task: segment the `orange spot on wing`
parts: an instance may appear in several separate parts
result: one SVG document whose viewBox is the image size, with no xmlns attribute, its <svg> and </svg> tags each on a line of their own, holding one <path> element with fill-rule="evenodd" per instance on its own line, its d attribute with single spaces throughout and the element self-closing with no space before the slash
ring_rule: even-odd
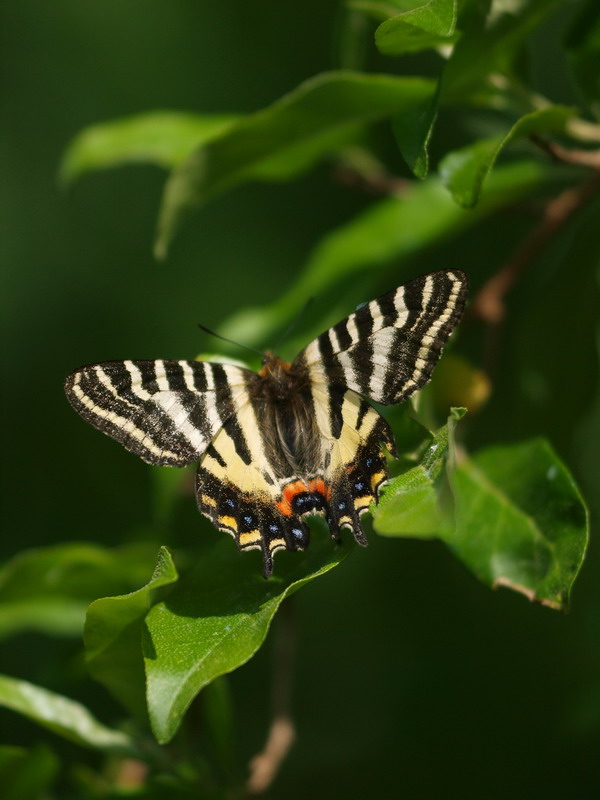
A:
<svg viewBox="0 0 600 800">
<path fill-rule="evenodd" d="M 320 476 L 311 480 L 306 483 L 301 480 L 294 481 L 286 485 L 282 491 L 282 496 L 280 500 L 276 502 L 277 508 L 286 516 L 292 516 L 294 513 L 292 508 L 292 504 L 296 496 L 300 494 L 307 493 L 319 494 L 328 503 L 331 496 L 331 489 Z"/>
<path fill-rule="evenodd" d="M 319 494 L 328 502 L 329 502 L 331 495 L 331 488 L 324 481 L 322 477 L 318 477 L 309 481 L 308 485 L 311 492 Z"/>
<path fill-rule="evenodd" d="M 288 484 L 282 489 L 282 496 L 280 500 L 276 502 L 276 505 L 284 516 L 293 516 L 292 503 L 294 499 L 297 495 L 310 491 L 303 481 L 298 480 Z"/>
</svg>

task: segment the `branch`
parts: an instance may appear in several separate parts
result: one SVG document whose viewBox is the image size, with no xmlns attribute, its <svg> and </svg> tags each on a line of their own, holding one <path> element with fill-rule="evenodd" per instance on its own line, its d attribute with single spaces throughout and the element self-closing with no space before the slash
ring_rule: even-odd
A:
<svg viewBox="0 0 600 800">
<path fill-rule="evenodd" d="M 274 656 L 272 702 L 273 716 L 266 742 L 262 751 L 251 759 L 249 766 L 250 773 L 246 787 L 251 794 L 263 793 L 272 783 L 295 740 L 295 728 L 291 713 L 291 703 L 296 644 L 296 633 L 290 597 L 282 605 L 277 619 L 278 625 Z"/>
<path fill-rule="evenodd" d="M 585 166 L 595 169 L 600 169 L 600 149 L 593 150 L 577 149 L 567 149 L 558 144 L 544 139 L 536 135 L 532 135 L 530 139 L 535 144 L 551 156 L 553 160 L 574 165 Z"/>
<path fill-rule="evenodd" d="M 273 719 L 264 749 L 249 762 L 250 774 L 247 783 L 247 788 L 250 793 L 257 794 L 264 792 L 272 783 L 282 763 L 285 759 L 295 739 L 295 728 L 290 716 L 280 716 Z"/>
<path fill-rule="evenodd" d="M 398 194 L 406 191 L 411 185 L 411 181 L 389 173 L 383 164 L 366 149 L 357 146 L 344 148 L 334 170 L 334 179 L 346 186 L 359 189 L 374 195 L 381 195 Z"/>
<path fill-rule="evenodd" d="M 577 210 L 592 198 L 600 189 L 600 170 L 588 180 L 576 187 L 567 189 L 547 203 L 542 218 L 536 227 L 523 240 L 504 267 L 489 279 L 476 296 L 471 308 L 472 315 L 492 325 L 497 325 L 503 320 L 506 312 L 504 298 L 523 272 L 564 226 Z M 552 145 L 553 150 L 558 146 Z"/>
</svg>

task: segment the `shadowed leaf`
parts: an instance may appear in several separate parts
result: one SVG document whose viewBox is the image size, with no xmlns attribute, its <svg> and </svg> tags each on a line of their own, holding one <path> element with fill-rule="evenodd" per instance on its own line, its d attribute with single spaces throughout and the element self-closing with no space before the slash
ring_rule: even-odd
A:
<svg viewBox="0 0 600 800">
<path fill-rule="evenodd" d="M 554 106 L 527 114 L 520 118 L 504 136 L 482 139 L 462 149 L 448 153 L 439 164 L 439 172 L 442 183 L 446 186 L 457 203 L 466 208 L 472 208 L 478 201 L 482 187 L 502 149 L 516 139 L 526 137 L 536 133 L 563 132 L 567 121 L 573 116 L 574 110 L 559 106 Z"/>
<path fill-rule="evenodd" d="M 127 590 L 139 584 L 154 562 L 155 547 L 148 545 L 131 545 L 110 549 L 87 543 L 70 543 L 56 546 L 22 551 L 0 568 L 0 638 L 31 630 L 59 636 L 81 636 L 87 607 L 98 595 Z"/>
</svg>

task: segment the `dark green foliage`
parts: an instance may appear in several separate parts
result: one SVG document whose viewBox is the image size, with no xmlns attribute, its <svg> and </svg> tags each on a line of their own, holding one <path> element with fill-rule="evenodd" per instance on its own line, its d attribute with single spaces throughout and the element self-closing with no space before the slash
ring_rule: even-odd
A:
<svg viewBox="0 0 600 800">
<path fill-rule="evenodd" d="M 484 0 L 359 0 L 299 3 L 164 4 L 152 0 L 86 5 L 24 1 L 6 10 L 6 64 L 14 91 L 8 105 L 5 244 L 10 395 L 4 538 L 0 572 L 1 714 L 0 785 L 8 800 L 115 798 L 242 798 L 250 760 L 263 746 L 271 715 L 289 713 L 289 596 L 310 583 L 297 597 L 297 744 L 268 796 L 291 798 L 388 796 L 433 800 L 452 792 L 464 798 L 593 798 L 600 783 L 596 745 L 600 723 L 598 554 L 594 549 L 570 599 L 588 545 L 588 498 L 593 519 L 598 508 L 598 279 L 600 15 L 595 0 L 517 0 L 510 5 Z M 199 321 L 246 345 L 271 348 L 312 295 L 316 300 L 281 347 L 286 357 L 362 303 L 418 274 L 454 266 L 470 274 L 472 303 L 431 384 L 408 407 L 387 410 L 401 455 L 372 519 L 368 550 L 333 541 L 317 523 L 307 552 L 277 554 L 273 579 L 263 580 L 257 554 L 242 554 L 195 512 L 191 472 L 148 468 L 78 421 L 61 396 L 61 378 L 78 364 L 117 358 L 188 358 L 215 346 L 193 331 Z M 260 651 L 273 622 L 275 639 Z"/>
</svg>

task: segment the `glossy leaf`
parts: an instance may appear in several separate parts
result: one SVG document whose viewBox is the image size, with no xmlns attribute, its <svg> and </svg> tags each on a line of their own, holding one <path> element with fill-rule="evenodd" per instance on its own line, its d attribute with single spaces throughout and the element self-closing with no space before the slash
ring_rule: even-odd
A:
<svg viewBox="0 0 600 800">
<path fill-rule="evenodd" d="M 390 536 L 411 536 L 429 538 L 441 535 L 443 530 L 450 524 L 446 515 L 440 507 L 438 480 L 451 452 L 455 426 L 457 422 L 465 413 L 465 409 L 453 409 L 447 423 L 436 432 L 423 454 L 420 463 L 390 481 L 384 489 L 378 506 L 372 508 L 374 529 L 381 535 Z"/>
<path fill-rule="evenodd" d="M 522 198 L 546 183 L 551 184 L 563 179 L 564 171 L 538 161 L 524 161 L 497 168 L 490 175 L 486 192 L 476 208 L 467 212 L 457 206 L 439 181 L 434 178 L 413 185 L 399 196 L 391 196 L 372 205 L 364 212 L 324 237 L 314 250 L 299 277 L 279 300 L 267 308 L 247 308 L 232 317 L 220 328 L 220 332 L 230 338 L 250 344 L 259 344 L 268 340 L 279 326 L 287 325 L 301 309 L 309 297 L 318 296 L 331 286 L 394 261 L 400 262 L 433 244 L 444 240 L 474 225 L 495 211 Z M 338 319 L 331 319 L 333 325 Z"/>
<path fill-rule="evenodd" d="M 383 75 L 368 75 L 350 72 L 333 72 L 319 75 L 309 80 L 270 106 L 243 119 L 217 139 L 197 150 L 173 172 L 165 188 L 159 219 L 156 247 L 157 256 L 163 257 L 178 227 L 191 210 L 200 206 L 218 194 L 243 181 L 261 176 L 266 163 L 278 157 L 283 164 L 289 158 L 295 171 L 299 152 L 310 147 L 313 159 L 322 152 L 321 145 L 314 143 L 315 138 L 326 141 L 328 150 L 331 137 L 348 126 L 396 115 L 431 89 L 429 79 Z"/>
<path fill-rule="evenodd" d="M 125 733 L 106 727 L 93 717 L 89 710 L 77 702 L 36 685 L 4 675 L 0 675 L 0 705 L 23 715 L 55 733 L 80 745 L 105 751 L 131 755 L 136 755 L 137 751 L 132 739 Z"/>
<path fill-rule="evenodd" d="M 568 607 L 570 590 L 583 561 L 588 537 L 588 523 L 586 507 L 578 489 L 567 469 L 545 440 L 537 439 L 522 444 L 491 447 L 460 463 L 452 473 L 451 480 L 455 502 L 456 532 L 445 540 L 458 557 L 483 581 L 493 586 L 506 586 L 553 608 Z"/>
<path fill-rule="evenodd" d="M 237 554 L 228 540 L 221 540 L 177 586 L 167 599 L 155 605 L 147 616 L 144 649 L 146 667 L 148 708 L 154 733 L 160 744 L 169 741 L 178 729 L 184 713 L 198 692 L 217 677 L 235 669 L 248 661 L 264 641 L 272 619 L 282 600 L 306 583 L 336 566 L 353 549 L 351 543 L 336 547 L 329 537 L 321 533 L 304 553 L 278 553 L 274 576 L 266 582 L 261 576 L 258 562 L 248 554 Z"/>
<path fill-rule="evenodd" d="M 112 694 L 128 708 L 140 716 L 145 716 L 144 683 L 144 673 L 141 643 L 142 620 L 157 598 L 159 590 L 177 581 L 178 576 L 168 549 L 161 547 L 155 570 L 149 582 L 138 590 L 126 595 L 98 599 L 89 606 L 85 624 L 84 638 L 88 668 L 93 677 L 106 686 Z"/>
<path fill-rule="evenodd" d="M 71 543 L 52 547 L 29 550 L 18 554 L 0 569 L 0 638 L 31 630 L 62 636 L 81 636 L 86 610 L 90 602 L 99 595 L 119 591 L 126 591 L 140 582 L 151 567 L 154 560 L 154 547 L 146 545 L 125 546 L 111 549 L 85 543 Z"/>
<path fill-rule="evenodd" d="M 239 115 L 225 115 L 195 114 L 171 111 L 147 113 L 97 124 L 83 129 L 70 144 L 64 156 L 60 169 L 60 179 L 68 184 L 89 171 L 109 168 L 129 163 L 148 163 L 171 169 L 186 158 L 193 149 L 223 133 L 233 123 L 239 119 Z"/>
<path fill-rule="evenodd" d="M 2 800 L 38 800 L 46 796 L 45 792 L 56 776 L 59 769 L 58 759 L 50 749 L 43 745 L 34 747 L 29 750 L 20 747 L 0 746 L 0 785 L 2 789 Z"/>
<path fill-rule="evenodd" d="M 388 55 L 398 55 L 408 52 L 432 48 L 447 43 L 454 33 L 457 19 L 457 0 L 428 0 L 430 1 L 392 16 L 378 27 L 375 36 L 376 44 L 381 53 Z"/>
<path fill-rule="evenodd" d="M 564 131 L 566 123 L 573 114 L 573 110 L 565 107 L 554 106 L 526 114 L 520 118 L 505 135 L 480 140 L 462 149 L 447 154 L 440 163 L 439 172 L 442 183 L 448 188 L 457 203 L 466 208 L 472 208 L 478 201 L 482 187 L 502 149 L 515 139 L 522 138 L 535 134 Z"/>
</svg>

